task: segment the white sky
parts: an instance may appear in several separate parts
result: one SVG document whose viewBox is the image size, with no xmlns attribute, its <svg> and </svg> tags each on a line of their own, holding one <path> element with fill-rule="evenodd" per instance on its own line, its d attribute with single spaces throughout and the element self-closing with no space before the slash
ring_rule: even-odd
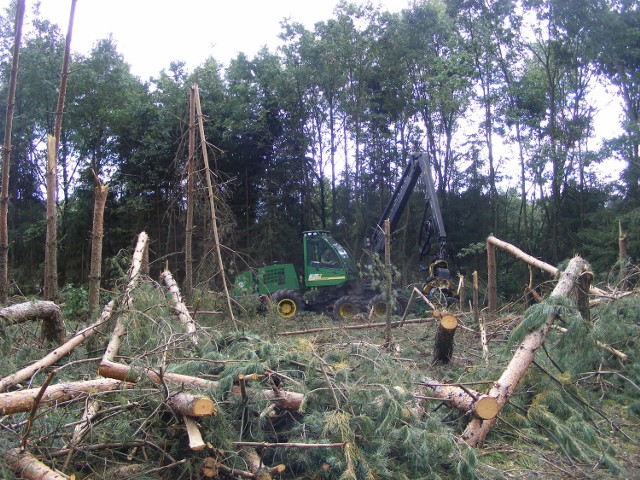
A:
<svg viewBox="0 0 640 480">
<path fill-rule="evenodd" d="M 176 60 L 185 61 L 190 72 L 210 56 L 225 65 L 241 51 L 251 57 L 266 44 L 272 52 L 279 43 L 280 21 L 286 17 L 302 23 L 311 30 L 314 23 L 334 17 L 333 11 L 339 0 L 116 0 L 77 0 L 72 41 L 72 52 L 88 53 L 97 40 L 105 38 L 111 33 L 133 74 L 145 80 L 158 75 L 162 69 L 168 69 L 170 62 Z M 50 19 L 59 26 L 63 35 L 67 32 L 71 0 L 42 0 L 40 11 L 42 17 Z M 373 0 L 374 5 L 380 4 L 387 11 L 399 11 L 407 6 L 410 0 Z M 26 19 L 30 19 L 34 0 L 27 0 Z M 0 7 L 3 13 L 10 0 L 0 0 Z"/>
</svg>

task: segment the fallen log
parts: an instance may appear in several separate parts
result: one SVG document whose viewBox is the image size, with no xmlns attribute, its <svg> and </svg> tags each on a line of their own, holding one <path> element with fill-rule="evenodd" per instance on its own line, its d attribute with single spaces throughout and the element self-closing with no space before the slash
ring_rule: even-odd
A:
<svg viewBox="0 0 640 480">
<path fill-rule="evenodd" d="M 101 392 L 115 391 L 125 388 L 131 388 L 134 384 L 113 379 L 108 378 L 77 382 L 63 383 L 49 386 L 44 393 L 39 401 L 39 405 L 44 405 L 68 401 L 76 398 Z M 11 415 L 16 413 L 29 411 L 41 390 L 41 388 L 33 388 L 29 389 L 10 392 L 0 393 L 0 415 Z"/>
<path fill-rule="evenodd" d="M 140 370 L 136 370 L 126 365 L 114 362 L 102 361 L 99 367 L 99 375 L 123 381 L 136 382 L 143 376 L 145 376 L 155 383 L 160 384 L 167 382 L 188 387 L 193 387 L 215 389 L 219 386 L 219 382 L 186 375 L 169 372 L 163 372 L 161 375 L 149 368 Z M 274 403 L 276 407 L 285 410 L 298 411 L 301 407 L 305 398 L 303 394 L 292 392 L 266 390 L 261 391 L 264 398 Z M 231 392 L 235 395 L 241 395 L 240 386 L 234 386 Z"/>
<path fill-rule="evenodd" d="M 85 339 L 94 334 L 98 328 L 111 319 L 115 305 L 115 301 L 111 300 L 105 307 L 99 320 L 90 326 L 80 331 L 71 339 L 48 354 L 48 355 L 15 373 L 4 378 L 0 379 L 0 392 L 4 392 L 8 388 L 31 377 L 38 372 L 52 365 L 70 352 L 76 347 L 83 343 Z"/>
<path fill-rule="evenodd" d="M 527 334 L 516 351 L 509 364 L 497 382 L 493 386 L 487 394 L 498 402 L 498 410 L 502 409 L 531 364 L 534 360 L 537 350 L 541 347 L 548 335 L 556 318 L 556 315 L 549 315 L 543 325 L 538 329 Z M 563 296 L 568 296 L 575 287 L 579 277 L 587 268 L 587 264 L 581 257 L 575 257 L 569 263 L 566 270 L 562 274 L 555 288 L 550 297 Z M 479 446 L 484 440 L 487 434 L 496 422 L 496 418 L 484 421 L 475 418 L 470 421 L 461 438 L 471 446 Z"/>
<path fill-rule="evenodd" d="M 217 414 L 215 403 L 210 399 L 206 397 L 196 396 L 185 392 L 181 392 L 168 397 L 165 403 L 174 411 L 183 415 L 191 417 L 203 417 L 215 415 Z"/>
<path fill-rule="evenodd" d="M 431 388 L 436 394 L 440 398 L 447 404 L 464 412 L 468 413 L 481 420 L 489 420 L 495 418 L 499 412 L 499 408 L 496 399 L 485 394 L 478 392 L 467 387 L 441 383 L 425 376 L 421 381 L 421 385 Z"/>
<path fill-rule="evenodd" d="M 174 308 L 179 320 L 186 326 L 188 332 L 191 336 L 191 340 L 194 345 L 198 345 L 198 337 L 196 333 L 196 324 L 182 300 L 179 288 L 172 275 L 168 269 L 165 269 L 161 274 L 161 278 L 169 290 L 172 301 L 174 305 Z"/>
<path fill-rule="evenodd" d="M 30 453 L 19 449 L 11 449 L 5 452 L 4 457 L 7 463 L 7 467 L 18 474 L 19 478 L 30 480 L 68 480 L 72 478 L 54 470 L 43 463 Z"/>
<path fill-rule="evenodd" d="M 53 342 L 59 345 L 63 344 L 67 341 L 66 334 L 66 329 L 59 306 L 51 301 L 34 301 L 11 305 L 0 310 L 0 319 L 7 324 L 17 324 L 40 319 L 43 321 L 42 336 L 44 340 Z"/>
</svg>

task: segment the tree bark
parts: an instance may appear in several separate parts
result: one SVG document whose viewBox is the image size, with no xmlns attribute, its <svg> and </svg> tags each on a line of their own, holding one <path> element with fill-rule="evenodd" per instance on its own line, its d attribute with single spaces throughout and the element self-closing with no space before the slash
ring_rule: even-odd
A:
<svg viewBox="0 0 640 480">
<path fill-rule="evenodd" d="M 181 322 L 186 326 L 187 330 L 191 337 L 191 340 L 194 345 L 198 345 L 198 337 L 196 331 L 196 324 L 182 300 L 178 286 L 169 270 L 165 269 L 161 274 L 162 279 L 169 290 L 171 298 L 173 302 L 176 314 Z"/>
<path fill-rule="evenodd" d="M 15 30 L 12 58 L 12 63 L 8 89 L 4 139 L 2 151 L 2 175 L 0 195 L 0 305 L 7 305 L 9 288 L 8 265 L 8 252 L 9 248 L 8 235 L 8 213 L 10 166 L 10 157 L 12 146 L 11 140 L 17 81 L 17 76 L 19 64 L 19 56 L 25 7 L 25 0 L 18 0 L 16 7 Z"/>
<path fill-rule="evenodd" d="M 134 384 L 110 378 L 103 378 L 92 380 L 57 384 L 48 386 L 40 400 L 39 405 L 48 405 L 67 401 L 75 399 L 79 397 L 94 394 L 97 392 L 104 392 L 118 390 L 125 388 L 131 388 Z M 32 407 L 36 396 L 40 393 L 41 387 L 22 390 L 0 393 L 0 415 L 11 415 L 17 413 L 29 411 Z"/>
<path fill-rule="evenodd" d="M 536 352 L 543 344 L 555 320 L 556 315 L 550 315 L 540 328 L 527 334 L 498 381 L 491 388 L 488 395 L 496 399 L 499 409 L 503 408 L 530 365 L 534 360 Z M 581 257 L 575 257 L 570 262 L 551 295 L 551 297 L 560 296 L 567 296 L 575 287 L 579 277 L 588 268 L 586 263 Z M 462 436 L 463 440 L 471 446 L 479 446 L 484 440 L 488 431 L 495 425 L 496 419 L 485 421 L 473 419 L 468 425 Z"/>
<path fill-rule="evenodd" d="M 12 305 L 0 310 L 0 319 L 5 321 L 8 324 L 17 324 L 39 319 L 43 320 L 42 336 L 44 340 L 56 343 L 62 345 L 67 341 L 65 325 L 59 307 L 54 302 L 46 301 L 36 301 Z"/>
<path fill-rule="evenodd" d="M 9 468 L 18 474 L 19 478 L 27 480 L 68 480 L 70 477 L 52 469 L 40 461 L 30 453 L 19 449 L 12 449 L 5 452 L 4 457 Z"/>
</svg>

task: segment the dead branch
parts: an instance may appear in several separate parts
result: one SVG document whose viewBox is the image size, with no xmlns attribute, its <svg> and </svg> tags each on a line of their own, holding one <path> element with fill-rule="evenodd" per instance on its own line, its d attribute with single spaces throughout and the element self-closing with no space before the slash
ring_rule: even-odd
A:
<svg viewBox="0 0 640 480">
<path fill-rule="evenodd" d="M 98 392 L 105 392 L 119 390 L 123 388 L 131 388 L 133 384 L 109 378 L 77 382 L 63 383 L 50 386 L 43 393 L 40 400 L 40 405 L 45 405 L 72 400 L 85 395 L 89 395 Z M 10 392 L 0 393 L 0 415 L 11 415 L 16 413 L 29 411 L 32 407 L 38 395 L 42 392 L 42 388 L 33 388 L 29 389 Z"/>
<path fill-rule="evenodd" d="M 61 480 L 70 479 L 70 477 L 52 469 L 40 461 L 30 453 L 19 449 L 9 449 L 4 455 L 8 467 L 19 475 L 19 477 L 28 480 Z"/>
<path fill-rule="evenodd" d="M 196 333 L 196 325 L 181 297 L 179 288 L 172 275 L 168 269 L 165 269 L 161 274 L 161 278 L 169 290 L 171 298 L 173 302 L 176 313 L 180 321 L 186 326 L 187 330 L 191 336 L 191 340 L 194 345 L 198 345 L 198 337 Z"/>
<path fill-rule="evenodd" d="M 502 409 L 531 364 L 534 360 L 536 352 L 543 344 L 555 320 L 556 315 L 550 315 L 540 328 L 527 334 L 498 381 L 493 385 L 488 394 L 497 401 L 499 410 Z M 565 272 L 563 272 L 551 296 L 567 296 L 575 287 L 579 276 L 588 268 L 586 263 L 581 257 L 575 257 L 570 262 Z M 463 440 L 471 446 L 478 446 L 483 442 L 486 435 L 495 423 L 495 417 L 493 420 L 483 421 L 476 419 L 472 419 L 462 436 Z"/>
<path fill-rule="evenodd" d="M 285 442 L 278 442 L 274 443 L 266 442 L 259 442 L 237 441 L 231 443 L 235 446 L 248 446 L 256 448 L 300 448 L 304 449 L 319 448 L 344 448 L 348 442 L 330 443 L 319 443 L 311 444 L 307 443 Z"/>
<path fill-rule="evenodd" d="M 17 372 L 0 380 L 0 392 L 4 392 L 9 387 L 29 378 L 39 371 L 50 366 L 72 351 L 74 348 L 83 343 L 86 338 L 94 334 L 98 328 L 111 319 L 115 305 L 115 301 L 111 301 L 105 307 L 99 320 L 90 326 L 80 331 L 69 341 L 52 351 L 48 355 Z"/>
</svg>

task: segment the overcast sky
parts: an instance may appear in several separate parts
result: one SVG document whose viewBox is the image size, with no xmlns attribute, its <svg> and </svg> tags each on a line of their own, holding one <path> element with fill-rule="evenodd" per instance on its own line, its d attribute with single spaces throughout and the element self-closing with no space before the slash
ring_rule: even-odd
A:
<svg viewBox="0 0 640 480">
<path fill-rule="evenodd" d="M 72 52 L 88 53 L 96 41 L 112 34 L 126 62 L 131 65 L 132 73 L 145 80 L 168 68 L 171 61 L 178 60 L 186 61 L 188 69 L 192 70 L 210 56 L 225 65 L 241 51 L 252 57 L 265 44 L 273 51 L 277 45 L 281 19 L 288 18 L 300 22 L 311 29 L 315 22 L 332 18 L 337 0 L 162 0 L 77 0 L 72 41 Z M 64 36 L 67 30 L 71 0 L 42 0 L 41 15 L 59 25 Z M 379 4 L 387 11 L 399 11 L 407 6 L 410 0 L 374 0 L 373 4 Z M 27 0 L 26 20 L 31 19 L 34 0 Z M 10 0 L 0 0 L 3 13 Z"/>
</svg>

